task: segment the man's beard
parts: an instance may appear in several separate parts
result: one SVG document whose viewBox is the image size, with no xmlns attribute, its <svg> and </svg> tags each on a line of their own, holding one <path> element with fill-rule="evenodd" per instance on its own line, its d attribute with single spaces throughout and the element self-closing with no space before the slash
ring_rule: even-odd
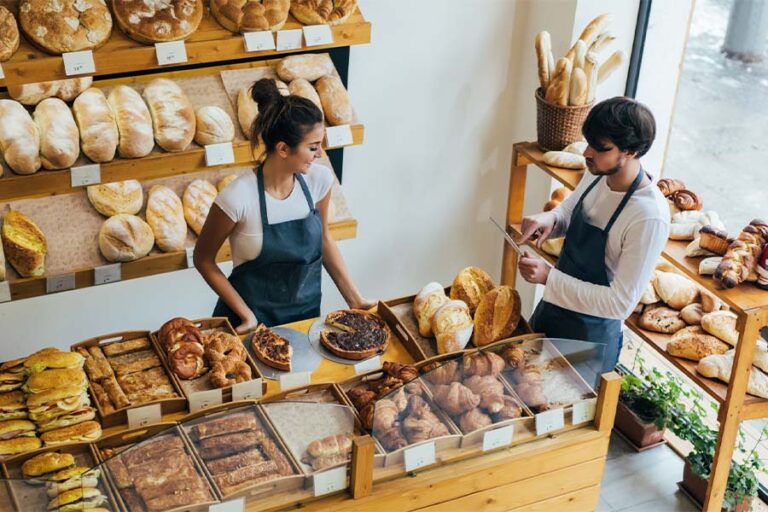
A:
<svg viewBox="0 0 768 512">
<path fill-rule="evenodd" d="M 622 161 L 619 161 L 616 166 L 610 169 L 606 170 L 599 170 L 594 167 L 594 163 L 592 166 L 589 160 L 587 167 L 589 171 L 592 175 L 599 176 L 611 176 L 616 174 L 622 169 L 623 163 Z"/>
</svg>

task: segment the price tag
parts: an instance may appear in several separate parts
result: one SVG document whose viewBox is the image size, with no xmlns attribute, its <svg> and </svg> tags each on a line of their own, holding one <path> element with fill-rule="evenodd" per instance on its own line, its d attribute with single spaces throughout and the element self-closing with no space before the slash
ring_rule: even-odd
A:
<svg viewBox="0 0 768 512">
<path fill-rule="evenodd" d="M 8 302 L 12 299 L 9 282 L 5 281 L 0 281 L 0 303 Z"/>
<path fill-rule="evenodd" d="M 194 263 L 193 259 L 194 251 L 194 247 L 187 247 L 185 250 L 186 254 L 186 258 L 187 268 L 194 268 Z"/>
<path fill-rule="evenodd" d="M 304 38 L 307 46 L 315 46 L 333 44 L 334 41 L 332 32 L 330 26 L 326 24 L 322 24 L 320 25 L 312 25 L 303 27 Z"/>
<path fill-rule="evenodd" d="M 382 366 L 381 360 L 379 356 L 375 356 L 370 358 L 355 365 L 354 366 L 356 374 L 357 375 L 380 369 Z"/>
<path fill-rule="evenodd" d="M 282 30 L 277 32 L 277 40 L 276 47 L 277 51 L 293 50 L 302 48 L 302 29 L 293 29 L 291 30 Z"/>
<path fill-rule="evenodd" d="M 540 413 L 535 416 L 536 434 L 541 435 L 564 428 L 564 410 L 561 408 L 552 410 Z"/>
<path fill-rule="evenodd" d="M 289 373 L 280 375 L 280 386 L 281 390 L 283 390 L 309 385 L 311 380 L 311 372 L 296 372 L 294 373 Z"/>
<path fill-rule="evenodd" d="M 0 79 L 4 79 L 5 77 L 3 69 L 1 63 L 0 65 Z"/>
<path fill-rule="evenodd" d="M 55 293 L 75 289 L 75 276 L 74 272 L 69 274 L 64 274 L 56 276 L 50 276 L 46 278 L 46 294 Z"/>
<path fill-rule="evenodd" d="M 223 401 L 221 389 L 212 389 L 214 390 L 203 391 L 190 394 L 189 397 L 190 412 L 193 413 L 214 406 L 221 404 Z"/>
<path fill-rule="evenodd" d="M 261 377 L 253 380 L 235 384 L 232 388 L 232 401 L 249 400 L 259 398 L 263 395 L 263 386 Z"/>
<path fill-rule="evenodd" d="M 247 32 L 243 34 L 246 51 L 249 52 L 275 50 L 276 48 L 274 34 L 270 31 L 258 31 L 256 32 Z"/>
<path fill-rule="evenodd" d="M 501 447 L 511 445 L 513 438 L 513 433 L 514 429 L 512 425 L 485 432 L 483 438 L 482 450 L 486 451 Z"/>
<path fill-rule="evenodd" d="M 206 166 L 216 166 L 235 163 L 235 159 L 233 146 L 231 142 L 207 145 L 206 144 L 205 149 Z"/>
<path fill-rule="evenodd" d="M 75 167 L 72 167 L 70 171 L 71 175 L 71 187 L 77 187 L 88 186 L 101 183 L 100 166 L 99 164 L 93 164 Z"/>
<path fill-rule="evenodd" d="M 352 131 L 350 125 L 338 125 L 340 126 L 328 127 L 326 129 L 326 145 L 327 149 L 352 145 L 354 142 Z"/>
<path fill-rule="evenodd" d="M 406 473 L 417 469 L 434 464 L 436 461 L 434 441 L 406 449 L 404 453 L 405 465 Z"/>
<path fill-rule="evenodd" d="M 240 498 L 212 505 L 209 506 L 209 512 L 244 512 L 245 508 L 245 497 Z"/>
<path fill-rule="evenodd" d="M 115 263 L 94 268 L 94 285 L 101 285 L 109 283 L 121 281 L 121 263 Z"/>
<path fill-rule="evenodd" d="M 319 473 L 313 475 L 313 488 L 315 497 L 326 495 L 346 488 L 347 482 L 347 469 L 346 464 L 337 468 Z"/>
<path fill-rule="evenodd" d="M 96 73 L 96 69 L 92 50 L 88 50 L 86 51 L 68 52 L 62 54 L 65 70 L 65 74 L 68 76 Z"/>
<path fill-rule="evenodd" d="M 157 59 L 159 65 L 164 65 L 184 63 L 188 60 L 184 41 L 172 41 L 170 42 L 155 43 L 155 47 Z"/>
<path fill-rule="evenodd" d="M 153 424 L 160 423 L 161 419 L 161 408 L 160 403 L 127 410 L 127 416 L 129 429 L 131 429 Z"/>
<path fill-rule="evenodd" d="M 596 412 L 596 400 L 585 400 L 573 404 L 572 417 L 572 424 L 576 425 L 589 422 L 594 419 Z"/>
</svg>

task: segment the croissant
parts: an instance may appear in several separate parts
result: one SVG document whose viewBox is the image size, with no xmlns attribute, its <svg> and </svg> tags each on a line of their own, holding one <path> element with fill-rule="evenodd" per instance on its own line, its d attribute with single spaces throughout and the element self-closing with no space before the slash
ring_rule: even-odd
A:
<svg viewBox="0 0 768 512">
<path fill-rule="evenodd" d="M 378 432 L 387 430 L 399 419 L 400 411 L 395 403 L 391 400 L 387 399 L 376 401 L 373 423 L 373 430 Z"/>
<path fill-rule="evenodd" d="M 518 401 L 514 397 L 507 395 L 503 396 L 504 406 L 500 411 L 493 415 L 494 422 L 499 422 L 511 419 L 515 419 L 522 416 L 522 408 Z"/>
<path fill-rule="evenodd" d="M 423 391 L 422 388 L 422 384 L 420 380 L 413 380 L 404 386 L 405 391 L 409 394 L 414 395 L 421 395 Z"/>
<path fill-rule="evenodd" d="M 732 288 L 756 276 L 757 263 L 763 247 L 768 241 L 768 225 L 763 221 L 756 219 L 746 226 L 730 245 L 725 255 L 715 271 L 713 277 L 726 288 Z"/>
<path fill-rule="evenodd" d="M 689 190 L 680 190 L 675 192 L 672 198 L 675 205 L 678 209 L 683 211 L 700 210 L 703 208 L 703 203 L 697 194 Z"/>
<path fill-rule="evenodd" d="M 484 413 L 478 408 L 474 408 L 463 415 L 460 419 L 460 427 L 463 433 L 467 434 L 488 426 L 493 423 L 491 417 Z"/>
<path fill-rule="evenodd" d="M 395 362 L 384 362 L 382 368 L 385 373 L 405 383 L 418 377 L 419 373 L 417 368 L 415 366 L 402 364 Z"/>
<path fill-rule="evenodd" d="M 449 385 L 441 385 L 435 386 L 434 397 L 435 403 L 451 416 L 457 416 L 477 407 L 481 401 L 480 397 L 467 387 L 458 382 L 455 382 Z"/>
<path fill-rule="evenodd" d="M 685 185 L 681 180 L 666 178 L 658 180 L 657 185 L 660 190 L 665 197 L 669 197 L 677 192 L 685 189 Z"/>
<path fill-rule="evenodd" d="M 497 413 L 504 407 L 504 387 L 502 383 L 494 377 L 489 375 L 481 377 L 476 375 L 465 380 L 465 386 L 474 393 L 480 396 L 480 406 L 492 414 Z"/>
<path fill-rule="evenodd" d="M 395 377 L 387 375 L 383 378 L 372 382 L 369 385 L 372 391 L 373 391 L 377 394 L 377 398 L 382 398 L 388 395 L 392 391 L 402 386 L 403 385 L 403 381 Z"/>
<path fill-rule="evenodd" d="M 408 445 L 408 442 L 402 434 L 399 423 L 396 423 L 386 430 L 376 433 L 376 437 L 385 449 L 392 451 L 402 448 Z"/>
<path fill-rule="evenodd" d="M 454 360 L 451 360 L 425 373 L 424 378 L 429 382 L 436 385 L 445 385 L 453 382 L 459 380 L 458 370 L 459 371 L 458 361 Z"/>
<path fill-rule="evenodd" d="M 362 411 L 364 409 L 376 399 L 376 393 L 364 388 L 354 388 L 347 391 L 347 395 L 353 405 L 358 411 Z"/>
<path fill-rule="evenodd" d="M 447 428 L 434 413 L 426 402 L 419 397 L 414 396 L 409 399 L 409 407 L 412 412 L 403 422 L 403 433 L 409 443 L 416 443 L 437 437 L 449 434 Z M 411 402 L 412 398 L 417 398 L 420 400 Z"/>
<path fill-rule="evenodd" d="M 518 346 L 508 346 L 502 351 L 501 356 L 506 362 L 509 367 L 514 369 L 519 367 L 524 363 L 526 358 L 524 350 Z"/>
<path fill-rule="evenodd" d="M 492 352 L 479 352 L 464 356 L 464 373 L 467 377 L 476 375 L 483 376 L 489 375 L 498 376 L 505 367 L 505 362 L 502 357 Z"/>
<path fill-rule="evenodd" d="M 548 410 L 548 402 L 547 397 L 544 395 L 542 386 L 539 384 L 532 384 L 524 381 L 523 383 L 519 384 L 514 388 L 519 397 L 530 407 L 535 408 L 540 411 Z"/>
<path fill-rule="evenodd" d="M 306 453 L 310 458 L 329 457 L 336 455 L 341 455 L 346 457 L 352 451 L 352 441 L 350 433 L 342 433 L 313 441 L 307 446 Z"/>
<path fill-rule="evenodd" d="M 518 369 L 515 375 L 516 379 L 518 383 L 524 383 L 535 384 L 540 385 L 542 380 L 542 370 L 540 366 L 533 364 L 528 364 L 522 368 Z"/>
</svg>

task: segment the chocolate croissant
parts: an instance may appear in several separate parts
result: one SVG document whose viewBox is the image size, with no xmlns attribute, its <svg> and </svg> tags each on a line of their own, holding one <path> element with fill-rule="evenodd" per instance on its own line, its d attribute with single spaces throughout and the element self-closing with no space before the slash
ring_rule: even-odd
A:
<svg viewBox="0 0 768 512">
<path fill-rule="evenodd" d="M 678 209 L 683 211 L 700 210 L 703 208 L 703 203 L 697 194 L 689 190 L 681 190 L 674 193 L 673 198 L 673 202 Z"/>
<path fill-rule="evenodd" d="M 660 190 L 665 197 L 669 197 L 677 192 L 685 189 L 685 185 L 681 180 L 666 178 L 658 180 L 657 185 Z"/>
</svg>

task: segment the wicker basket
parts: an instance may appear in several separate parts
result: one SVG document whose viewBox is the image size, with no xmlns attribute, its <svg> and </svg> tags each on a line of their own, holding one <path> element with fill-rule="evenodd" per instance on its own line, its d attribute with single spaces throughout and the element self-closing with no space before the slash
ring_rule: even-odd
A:
<svg viewBox="0 0 768 512">
<path fill-rule="evenodd" d="M 537 137 L 539 146 L 545 151 L 559 151 L 571 143 L 582 139 L 581 127 L 594 103 L 580 106 L 562 106 L 546 101 L 543 96 L 543 91 L 540 87 L 535 93 L 537 104 Z"/>
</svg>

